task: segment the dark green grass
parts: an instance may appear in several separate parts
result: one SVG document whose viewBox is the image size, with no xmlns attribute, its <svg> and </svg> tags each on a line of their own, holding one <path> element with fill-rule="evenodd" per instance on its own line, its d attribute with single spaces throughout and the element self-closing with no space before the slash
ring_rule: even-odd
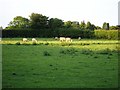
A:
<svg viewBox="0 0 120 90">
<path fill-rule="evenodd" d="M 105 51 L 91 51 L 87 49 L 69 48 L 69 47 L 42 45 L 3 45 L 3 62 L 3 88 L 114 88 L 118 87 L 118 56 L 117 52 L 113 51 L 109 51 L 106 53 L 101 53 Z M 47 52 L 48 55 L 44 54 Z"/>
</svg>

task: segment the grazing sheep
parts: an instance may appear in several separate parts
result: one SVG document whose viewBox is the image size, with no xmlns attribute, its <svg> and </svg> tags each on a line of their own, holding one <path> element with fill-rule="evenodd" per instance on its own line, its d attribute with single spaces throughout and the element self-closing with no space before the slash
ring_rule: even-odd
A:
<svg viewBox="0 0 120 90">
<path fill-rule="evenodd" d="M 27 42 L 29 40 L 27 38 L 23 38 L 23 42 Z"/>
<path fill-rule="evenodd" d="M 55 40 L 58 40 L 58 37 L 55 37 Z"/>
<path fill-rule="evenodd" d="M 70 38 L 66 38 L 66 42 L 72 42 L 72 39 Z"/>
<path fill-rule="evenodd" d="M 62 42 L 66 40 L 66 38 L 64 37 L 60 37 L 60 41 Z"/>
<path fill-rule="evenodd" d="M 78 40 L 81 40 L 81 37 L 78 37 Z"/>
<path fill-rule="evenodd" d="M 32 38 L 32 42 L 35 43 L 37 43 L 37 40 L 34 38 Z"/>
</svg>

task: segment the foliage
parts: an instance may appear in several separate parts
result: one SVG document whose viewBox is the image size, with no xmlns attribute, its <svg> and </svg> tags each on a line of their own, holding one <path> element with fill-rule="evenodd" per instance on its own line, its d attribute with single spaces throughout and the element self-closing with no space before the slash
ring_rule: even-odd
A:
<svg viewBox="0 0 120 90">
<path fill-rule="evenodd" d="M 110 30 L 118 30 L 120 28 L 117 26 L 110 26 Z"/>
<path fill-rule="evenodd" d="M 97 30 L 93 31 L 95 32 L 95 38 L 100 39 L 119 39 L 118 36 L 119 31 L 117 30 Z"/>
<path fill-rule="evenodd" d="M 105 39 L 118 39 L 118 36 L 120 32 L 119 30 L 93 30 L 95 31 L 87 30 L 83 30 L 71 28 L 68 28 L 64 29 L 66 28 L 62 29 L 64 28 L 60 28 L 58 29 L 53 29 L 55 30 L 47 29 L 31 30 L 2 30 L 2 37 L 48 37 L 46 38 L 51 37 L 62 37 L 60 36 L 75 38 L 81 37 L 82 38 L 90 38 Z"/>
<path fill-rule="evenodd" d="M 68 29 L 58 28 L 60 29 L 56 29 L 52 30 L 50 29 L 46 29 L 32 30 L 16 30 L 18 31 L 14 30 L 4 30 L 2 31 L 3 35 L 3 37 L 53 37 L 57 36 L 58 37 L 62 36 L 66 37 L 79 38 L 77 37 L 88 38 L 92 38 L 93 37 L 93 33 L 95 32 L 88 30 L 83 30 L 85 31 L 82 30 L 70 28 Z"/>
<path fill-rule="evenodd" d="M 49 23 L 49 27 L 52 29 L 59 28 L 63 26 L 64 24 L 64 23 L 61 19 L 55 18 L 51 18 L 48 23 Z"/>
<path fill-rule="evenodd" d="M 72 26 L 72 22 L 70 21 L 66 21 L 68 22 L 64 22 L 64 27 L 67 28 L 71 28 Z"/>
<path fill-rule="evenodd" d="M 80 27 L 83 31 L 86 27 L 85 21 L 82 21 L 80 25 Z"/>
<path fill-rule="evenodd" d="M 12 21 L 7 25 L 9 26 L 5 29 L 10 29 L 19 28 L 17 29 L 21 28 L 20 29 L 24 28 L 28 28 L 29 26 L 29 20 L 28 19 L 21 16 L 17 16 L 12 20 L 14 21 Z"/>
<path fill-rule="evenodd" d="M 104 22 L 102 28 L 102 29 L 107 30 L 109 30 L 109 23 Z"/>
<path fill-rule="evenodd" d="M 42 29 L 47 27 L 48 25 L 48 17 L 46 16 L 41 15 L 43 14 L 33 13 L 30 15 L 30 20 L 31 28 L 38 29 Z"/>
<path fill-rule="evenodd" d="M 73 27 L 71 28 L 78 29 L 80 28 L 79 23 L 80 22 L 75 21 L 73 22 L 72 22 L 71 26 Z"/>
</svg>

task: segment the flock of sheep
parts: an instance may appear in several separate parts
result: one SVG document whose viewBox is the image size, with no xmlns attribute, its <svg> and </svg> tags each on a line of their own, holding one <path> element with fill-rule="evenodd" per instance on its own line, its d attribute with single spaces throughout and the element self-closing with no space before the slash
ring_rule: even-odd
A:
<svg viewBox="0 0 120 90">
<path fill-rule="evenodd" d="M 32 42 L 35 43 L 39 42 L 34 38 L 32 38 Z M 28 42 L 29 40 L 27 38 L 23 38 L 23 42 Z"/>
<path fill-rule="evenodd" d="M 68 37 L 67 38 L 63 37 L 57 38 L 59 37 L 55 37 L 55 40 L 59 40 L 61 42 L 72 42 L 72 39 Z M 35 43 L 39 42 L 34 38 L 32 38 L 32 42 Z M 23 42 L 28 42 L 29 40 L 27 38 L 23 38 Z M 78 40 L 81 40 L 81 37 L 79 37 Z"/>
</svg>

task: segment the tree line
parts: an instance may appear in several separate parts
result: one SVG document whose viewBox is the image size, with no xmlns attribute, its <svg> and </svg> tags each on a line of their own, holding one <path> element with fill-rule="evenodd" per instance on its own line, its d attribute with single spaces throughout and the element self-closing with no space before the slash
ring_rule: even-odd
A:
<svg viewBox="0 0 120 90">
<path fill-rule="evenodd" d="M 20 37 L 39 37 L 44 38 L 61 37 L 61 36 L 75 38 L 82 37 L 80 38 L 85 38 L 102 39 L 119 39 L 118 33 L 120 33 L 119 28 L 118 26 L 110 26 L 109 23 L 105 22 L 104 22 L 102 27 L 98 26 L 96 26 L 90 22 L 85 23 L 85 21 L 81 21 L 81 23 L 80 23 L 77 21 L 65 21 L 65 23 L 62 19 L 56 18 L 50 18 L 44 15 L 36 13 L 32 13 L 29 17 L 29 19 L 21 16 L 17 16 L 12 19 L 14 20 L 10 21 L 10 22 L 6 28 L 2 30 L 2 37 L 4 38 L 9 37 L 7 38 Z"/>
<path fill-rule="evenodd" d="M 44 15 L 36 13 L 32 13 L 29 17 L 30 19 L 20 16 L 18 16 L 14 17 L 12 21 L 10 21 L 10 22 L 6 28 L 4 29 L 7 30 L 18 30 L 16 29 L 21 30 L 19 29 L 23 30 L 27 30 L 25 29 L 29 30 L 34 29 L 32 30 L 45 29 L 53 29 L 51 30 L 59 28 L 68 29 L 70 28 L 82 30 L 95 30 L 99 29 L 110 30 L 117 30 L 120 28 L 117 26 L 110 26 L 109 23 L 104 22 L 102 27 L 98 26 L 96 26 L 90 22 L 88 21 L 86 24 L 85 21 L 81 21 L 81 23 L 80 23 L 77 21 L 68 21 L 64 22 L 62 19 L 56 18 L 50 18 Z"/>
</svg>

